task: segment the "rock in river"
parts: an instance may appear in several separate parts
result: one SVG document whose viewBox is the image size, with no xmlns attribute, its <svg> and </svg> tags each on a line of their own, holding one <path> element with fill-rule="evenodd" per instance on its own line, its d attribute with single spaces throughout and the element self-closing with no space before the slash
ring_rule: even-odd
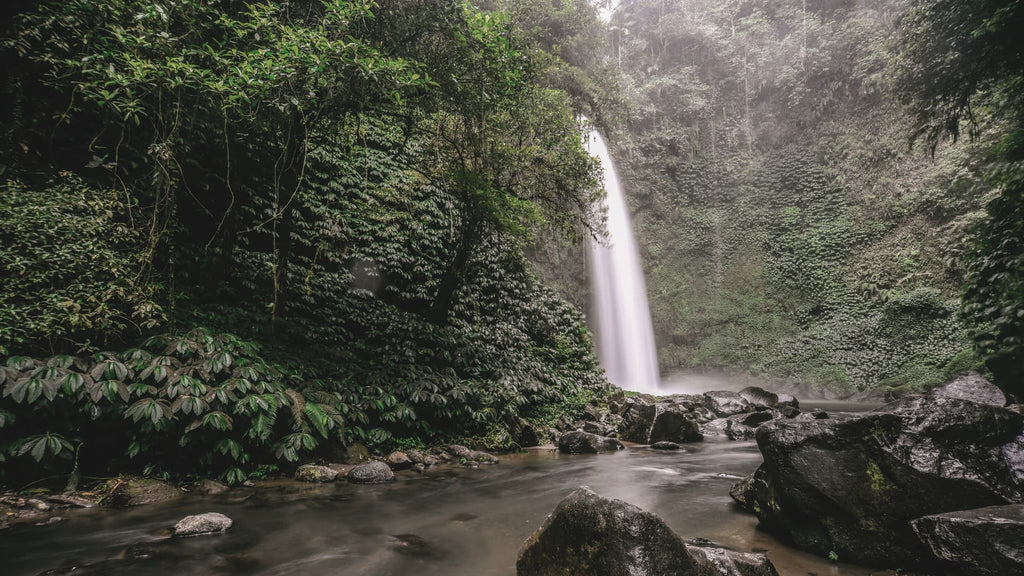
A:
<svg viewBox="0 0 1024 576">
<path fill-rule="evenodd" d="M 1024 574 L 1024 504 L 997 506 L 925 516 L 911 522 L 913 529 L 930 548 L 935 556 L 948 564 L 949 572 L 985 576 L 998 576 L 1012 574 Z"/>
<path fill-rule="evenodd" d="M 737 553 L 719 548 L 706 549 L 706 543 L 687 545 L 657 516 L 625 502 L 601 497 L 584 485 L 560 502 L 541 528 L 523 544 L 517 562 L 517 576 L 558 576 L 571 575 L 602 576 L 661 575 L 684 576 L 778 576 L 773 567 L 763 556 Z M 750 570 L 752 564 L 757 564 L 757 570 Z"/>
<path fill-rule="evenodd" d="M 924 396 L 906 398 L 882 411 L 844 420 L 775 420 L 760 425 L 755 436 L 765 461 L 745 488 L 737 489 L 764 527 L 824 556 L 834 551 L 842 559 L 875 566 L 928 569 L 937 559 L 911 528 L 910 521 L 927 515 L 1024 501 L 1024 415 L 989 403 L 978 403 L 949 391 L 961 384 L 955 381 Z M 972 397 L 993 397 L 975 382 Z"/>
<path fill-rule="evenodd" d="M 609 438 L 577 430 L 564 433 L 559 439 L 558 446 L 559 451 L 572 454 L 589 453 L 596 453 L 610 451 L 615 451 L 624 449 L 623 444 L 618 440 L 613 438 Z"/>
<path fill-rule="evenodd" d="M 211 512 L 202 514 L 188 516 L 179 521 L 174 527 L 173 532 L 174 536 L 189 536 L 206 534 L 225 531 L 231 527 L 233 522 L 230 518 L 220 513 Z"/>
<path fill-rule="evenodd" d="M 310 464 L 299 466 L 295 473 L 295 479 L 299 481 L 308 482 L 332 482 L 339 476 L 337 471 L 329 467 Z"/>
<path fill-rule="evenodd" d="M 349 471 L 347 475 L 348 481 L 352 483 L 370 484 L 379 483 L 383 483 L 393 481 L 395 477 L 393 471 L 383 462 L 377 461 L 373 461 L 368 463 L 357 466 Z"/>
</svg>

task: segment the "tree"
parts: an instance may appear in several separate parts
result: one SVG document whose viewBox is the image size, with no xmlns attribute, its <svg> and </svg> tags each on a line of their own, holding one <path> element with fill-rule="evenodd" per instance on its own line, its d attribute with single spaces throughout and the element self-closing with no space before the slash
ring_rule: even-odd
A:
<svg viewBox="0 0 1024 576">
<path fill-rule="evenodd" d="M 1001 388 L 1019 397 L 1024 395 L 1024 265 L 1024 156 L 1024 51 L 1020 50 L 1019 35 L 1024 26 L 1024 3 L 1017 0 L 942 0 L 932 1 L 916 0 L 901 21 L 899 85 L 906 101 L 917 118 L 913 138 L 923 137 L 933 149 L 946 136 L 956 141 L 965 127 L 972 140 L 978 136 L 983 125 L 1005 130 L 1006 135 L 994 150 L 985 183 L 997 194 L 987 207 L 988 218 L 975 229 L 974 248 L 968 256 L 963 313 L 980 325 L 974 340 Z"/>
</svg>

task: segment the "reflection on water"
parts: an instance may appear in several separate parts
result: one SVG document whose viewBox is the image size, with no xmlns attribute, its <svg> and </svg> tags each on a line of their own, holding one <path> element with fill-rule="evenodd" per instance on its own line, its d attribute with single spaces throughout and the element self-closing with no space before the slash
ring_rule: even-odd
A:
<svg viewBox="0 0 1024 576">
<path fill-rule="evenodd" d="M 513 575 L 518 546 L 541 524 L 557 503 L 579 485 L 588 485 L 603 496 L 621 499 L 657 514 L 684 538 L 704 537 L 739 550 L 765 550 L 781 574 L 868 575 L 867 569 L 836 564 L 788 549 L 755 528 L 756 518 L 734 510 L 727 492 L 736 479 L 752 472 L 762 460 L 753 443 L 709 440 L 671 453 L 636 447 L 616 454 L 565 456 L 546 449 L 504 457 L 500 465 L 421 476 L 403 472 L 396 483 L 377 487 L 344 484 L 299 485 L 289 482 L 253 490 L 237 489 L 216 497 L 189 497 L 177 502 L 125 511 L 85 510 L 65 515 L 67 521 L 55 526 L 22 528 L 0 532 L 2 572 L 11 576 L 37 574 L 46 569 L 64 567 L 69 574 L 129 574 L 141 576 L 162 574 L 359 575 Z M 184 515 L 217 510 L 235 519 L 234 528 L 227 534 L 166 541 L 166 530 Z"/>
</svg>

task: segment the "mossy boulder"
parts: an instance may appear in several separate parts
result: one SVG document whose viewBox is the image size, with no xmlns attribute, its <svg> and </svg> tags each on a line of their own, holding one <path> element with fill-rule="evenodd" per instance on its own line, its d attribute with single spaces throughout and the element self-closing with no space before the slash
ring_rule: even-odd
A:
<svg viewBox="0 0 1024 576">
<path fill-rule="evenodd" d="M 295 479 L 299 481 L 315 483 L 332 482 L 336 480 L 339 472 L 329 467 L 311 464 L 299 466 L 295 473 Z"/>
<path fill-rule="evenodd" d="M 120 477 L 106 482 L 102 489 L 103 495 L 99 503 L 103 506 L 117 508 L 131 507 L 156 503 L 179 498 L 185 494 L 181 489 L 161 480 L 138 477 Z"/>
</svg>

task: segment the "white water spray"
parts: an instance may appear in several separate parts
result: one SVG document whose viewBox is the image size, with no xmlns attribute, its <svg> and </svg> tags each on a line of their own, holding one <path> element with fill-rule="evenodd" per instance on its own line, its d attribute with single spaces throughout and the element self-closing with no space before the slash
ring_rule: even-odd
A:
<svg viewBox="0 0 1024 576">
<path fill-rule="evenodd" d="M 657 394 L 660 382 L 651 321 L 644 279 L 621 186 L 608 150 L 602 138 L 595 129 L 588 137 L 588 149 L 599 159 L 604 170 L 604 186 L 606 194 L 608 238 L 606 244 L 590 241 L 590 277 L 592 300 L 593 327 L 599 359 L 611 382 L 624 389 Z"/>
</svg>

